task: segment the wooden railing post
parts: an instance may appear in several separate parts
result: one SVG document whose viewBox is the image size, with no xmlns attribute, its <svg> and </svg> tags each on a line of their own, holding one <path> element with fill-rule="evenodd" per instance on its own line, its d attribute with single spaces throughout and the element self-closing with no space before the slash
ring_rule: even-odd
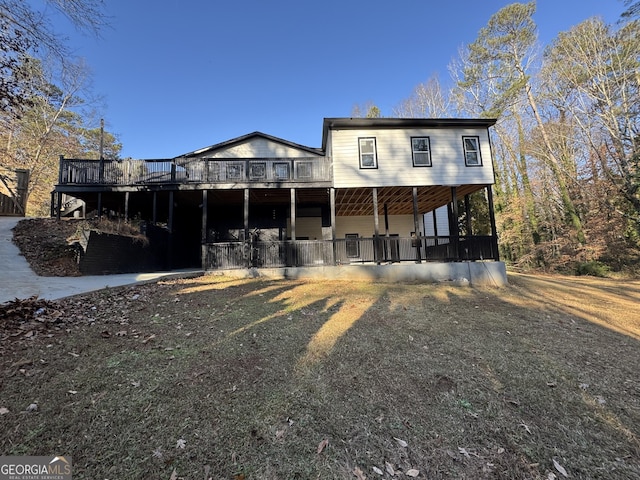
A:
<svg viewBox="0 0 640 480">
<path fill-rule="evenodd" d="M 104 182 L 104 159 L 101 155 L 99 162 L 99 181 L 102 185 Z"/>
<path fill-rule="evenodd" d="M 421 263 L 421 240 L 419 219 L 418 202 L 418 192 L 417 187 L 413 187 L 412 191 L 413 203 L 413 215 L 415 235 L 416 261 L 416 263 Z"/>
<path fill-rule="evenodd" d="M 489 184 L 487 187 L 487 196 L 489 213 L 491 229 L 492 243 L 493 254 L 494 260 L 499 261 L 500 259 L 498 244 L 498 240 L 496 224 L 492 192 L 492 188 Z"/>
<path fill-rule="evenodd" d="M 378 201 L 377 188 L 374 187 L 372 190 L 372 199 L 374 214 L 374 239 L 373 243 L 374 253 L 374 261 L 378 264 L 380 264 L 379 251 L 378 253 L 379 235 L 379 224 L 378 205 Z"/>
<path fill-rule="evenodd" d="M 62 184 L 63 182 L 63 175 L 64 161 L 64 157 L 65 156 L 61 155 L 59 157 L 59 171 L 58 184 Z M 67 177 L 68 179 L 68 174 Z"/>
</svg>

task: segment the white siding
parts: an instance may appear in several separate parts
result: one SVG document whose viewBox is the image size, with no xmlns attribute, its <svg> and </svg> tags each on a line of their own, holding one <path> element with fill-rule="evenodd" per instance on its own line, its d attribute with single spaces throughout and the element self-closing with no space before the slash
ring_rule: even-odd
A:
<svg viewBox="0 0 640 480">
<path fill-rule="evenodd" d="M 308 151 L 298 149 L 264 138 L 257 137 L 246 140 L 248 141 L 239 144 L 213 151 L 207 151 L 197 156 L 209 158 L 295 158 L 312 157 L 315 155 Z"/>
<path fill-rule="evenodd" d="M 345 234 L 356 233 L 361 237 L 370 238 L 374 236 L 374 216 L 351 216 L 347 217 L 336 217 L 336 239 L 345 238 Z M 389 221 L 389 235 L 397 234 L 405 238 L 409 238 L 411 233 L 415 230 L 413 215 L 392 215 L 388 217 Z M 379 235 L 384 236 L 386 233 L 385 229 L 384 216 L 379 216 Z M 421 229 L 424 227 L 419 225 Z"/>
<path fill-rule="evenodd" d="M 494 180 L 488 132 L 486 128 L 433 128 L 401 129 L 393 129 L 331 130 L 329 138 L 334 171 L 334 184 L 335 188 L 356 187 L 436 185 L 493 184 Z M 411 147 L 411 138 L 413 137 L 428 136 L 430 140 L 432 167 L 413 167 Z M 358 137 L 376 137 L 378 169 L 360 169 L 358 141 Z M 478 136 L 480 140 L 482 166 L 467 167 L 465 163 L 462 136 Z"/>
</svg>

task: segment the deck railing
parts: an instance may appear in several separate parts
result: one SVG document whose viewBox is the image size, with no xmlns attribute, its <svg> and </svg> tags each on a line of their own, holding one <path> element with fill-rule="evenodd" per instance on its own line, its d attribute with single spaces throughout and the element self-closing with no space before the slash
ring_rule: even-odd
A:
<svg viewBox="0 0 640 480">
<path fill-rule="evenodd" d="M 305 157 L 303 158 L 254 158 L 222 159 L 204 158 L 190 159 L 182 158 L 163 160 L 112 160 L 60 159 L 58 184 L 65 185 L 138 185 L 176 183 L 218 183 L 222 184 L 237 183 L 271 183 L 290 182 L 305 183 L 331 181 L 332 172 L 330 159 L 326 157 Z"/>
<path fill-rule="evenodd" d="M 458 261 L 499 260 L 496 236 L 464 236 L 458 237 L 426 236 L 415 238 L 390 237 L 337 239 L 333 241 L 309 240 L 262 242 L 232 242 L 210 243 L 203 245 L 204 268 L 208 270 L 243 268 L 255 267 L 260 268 L 301 267 L 356 264 L 443 261 L 449 262 Z"/>
</svg>

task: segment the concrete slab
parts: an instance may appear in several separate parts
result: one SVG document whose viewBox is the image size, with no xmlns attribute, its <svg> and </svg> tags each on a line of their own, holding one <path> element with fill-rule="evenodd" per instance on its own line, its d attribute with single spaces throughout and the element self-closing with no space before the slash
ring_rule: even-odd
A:
<svg viewBox="0 0 640 480">
<path fill-rule="evenodd" d="M 184 270 L 165 272 L 124 274 L 97 276 L 67 277 L 40 277 L 32 271 L 28 263 L 12 240 L 13 234 L 12 230 L 22 218 L 16 217 L 0 217 L 0 304 L 17 298 L 22 299 L 36 295 L 40 298 L 51 300 L 58 299 L 73 295 L 114 287 L 152 282 L 164 278 L 182 278 L 199 276 L 204 273 L 200 270 Z"/>
</svg>

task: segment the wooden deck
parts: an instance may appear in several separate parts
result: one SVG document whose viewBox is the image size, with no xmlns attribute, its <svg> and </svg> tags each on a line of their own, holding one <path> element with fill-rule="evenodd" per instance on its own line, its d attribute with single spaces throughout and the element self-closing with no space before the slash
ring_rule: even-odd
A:
<svg viewBox="0 0 640 480">
<path fill-rule="evenodd" d="M 205 158 L 142 160 L 94 160 L 61 158 L 60 163 L 58 185 L 96 186 L 146 186 L 176 184 L 196 184 L 227 185 L 252 184 L 282 186 L 284 184 L 314 184 L 332 182 L 331 160 L 327 157 L 306 157 L 304 158 L 259 158 L 215 159 Z"/>
</svg>

